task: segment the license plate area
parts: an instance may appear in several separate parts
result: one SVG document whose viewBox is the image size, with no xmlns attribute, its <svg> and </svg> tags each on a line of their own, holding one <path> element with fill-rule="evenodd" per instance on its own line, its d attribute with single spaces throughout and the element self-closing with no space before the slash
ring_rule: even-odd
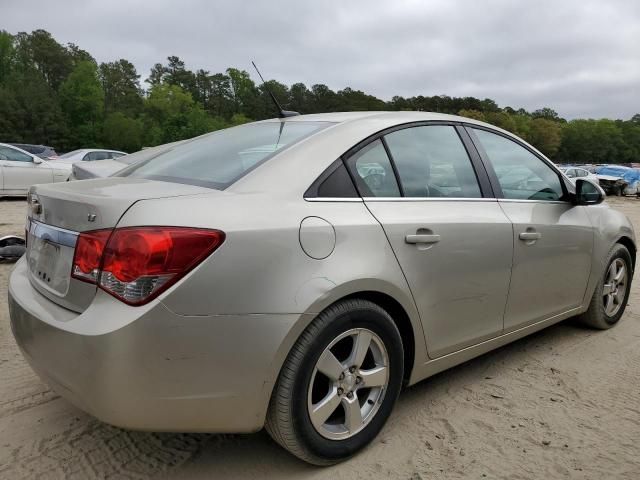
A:
<svg viewBox="0 0 640 480">
<path fill-rule="evenodd" d="M 77 237 L 77 233 L 44 224 L 31 220 L 29 224 L 27 246 L 27 258 L 32 281 L 40 287 L 61 297 L 65 297 L 69 290 L 70 276 Z"/>
</svg>

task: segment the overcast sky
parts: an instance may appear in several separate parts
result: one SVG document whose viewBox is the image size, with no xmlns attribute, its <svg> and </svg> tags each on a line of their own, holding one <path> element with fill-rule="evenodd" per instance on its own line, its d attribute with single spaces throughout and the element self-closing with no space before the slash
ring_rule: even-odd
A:
<svg viewBox="0 0 640 480">
<path fill-rule="evenodd" d="M 153 64 L 175 54 L 185 61 L 188 68 L 220 72 L 231 66 L 251 71 L 250 59 L 255 59 L 265 76 L 290 84 L 301 81 L 308 85 L 323 83 L 336 90 L 349 86 L 388 100 L 393 96 L 437 95 L 490 97 L 500 105 L 531 110 L 549 105 L 566 118 L 585 117 L 629 118 L 640 111 L 640 2 L 636 0 L 556 0 L 518 1 L 514 0 L 334 1 L 273 0 L 269 1 L 153 0 L 0 0 L 0 28 L 13 33 L 43 28 L 63 43 L 72 42 L 89 51 L 99 62 L 126 58 L 135 64 L 144 80 Z"/>
</svg>

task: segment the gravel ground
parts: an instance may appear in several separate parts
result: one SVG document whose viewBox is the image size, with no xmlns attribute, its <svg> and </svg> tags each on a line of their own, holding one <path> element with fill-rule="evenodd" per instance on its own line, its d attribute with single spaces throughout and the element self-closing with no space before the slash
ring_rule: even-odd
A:
<svg viewBox="0 0 640 480">
<path fill-rule="evenodd" d="M 0 479 L 41 478 L 116 478 L 120 479 L 173 478 L 312 478 L 316 479 L 401 478 L 409 479 L 454 478 L 588 478 L 640 479 L 640 347 L 640 284 L 635 283 L 623 321 L 614 329 L 603 332 L 590 331 L 568 321 L 552 327 L 438 375 L 405 391 L 381 436 L 361 454 L 339 466 L 321 469 L 305 465 L 276 446 L 264 432 L 253 435 L 161 434 L 126 431 L 104 424 L 81 412 L 53 392 L 34 375 L 19 352 L 10 331 L 6 301 L 7 280 L 12 266 L 0 263 Z M 0 200 L 0 236 L 10 233 L 22 234 L 26 209 L 23 200 Z M 607 201 L 627 214 L 640 232 L 640 200 L 612 198 Z"/>
</svg>

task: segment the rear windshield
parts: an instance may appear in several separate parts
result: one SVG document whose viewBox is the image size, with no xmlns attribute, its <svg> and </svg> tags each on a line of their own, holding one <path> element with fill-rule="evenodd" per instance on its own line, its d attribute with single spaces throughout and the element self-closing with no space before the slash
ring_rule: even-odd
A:
<svg viewBox="0 0 640 480">
<path fill-rule="evenodd" d="M 271 157 L 277 152 L 330 125 L 328 122 L 296 122 L 273 122 L 253 123 L 214 132 L 180 144 L 168 150 L 163 150 L 159 154 L 128 167 L 117 175 L 195 185 L 218 189 L 225 189 L 251 170 Z"/>
</svg>

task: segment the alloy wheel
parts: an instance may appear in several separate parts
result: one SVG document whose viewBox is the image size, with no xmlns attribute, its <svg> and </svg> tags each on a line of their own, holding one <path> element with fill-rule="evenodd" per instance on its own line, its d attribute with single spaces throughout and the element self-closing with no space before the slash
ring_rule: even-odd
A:
<svg viewBox="0 0 640 480">
<path fill-rule="evenodd" d="M 603 287 L 603 302 L 605 313 L 608 317 L 614 317 L 623 305 L 626 296 L 627 284 L 627 278 L 628 274 L 625 262 L 620 258 L 616 258 L 610 265 L 608 269 Z"/>
<path fill-rule="evenodd" d="M 338 336 L 324 349 L 315 366 L 309 386 L 308 395 L 308 411 L 311 422 L 318 433 L 327 439 L 342 440 L 353 436 L 364 429 L 375 416 L 383 400 L 389 381 L 388 353 L 381 339 L 371 330 L 364 328 L 355 328 L 347 331 Z"/>
</svg>

